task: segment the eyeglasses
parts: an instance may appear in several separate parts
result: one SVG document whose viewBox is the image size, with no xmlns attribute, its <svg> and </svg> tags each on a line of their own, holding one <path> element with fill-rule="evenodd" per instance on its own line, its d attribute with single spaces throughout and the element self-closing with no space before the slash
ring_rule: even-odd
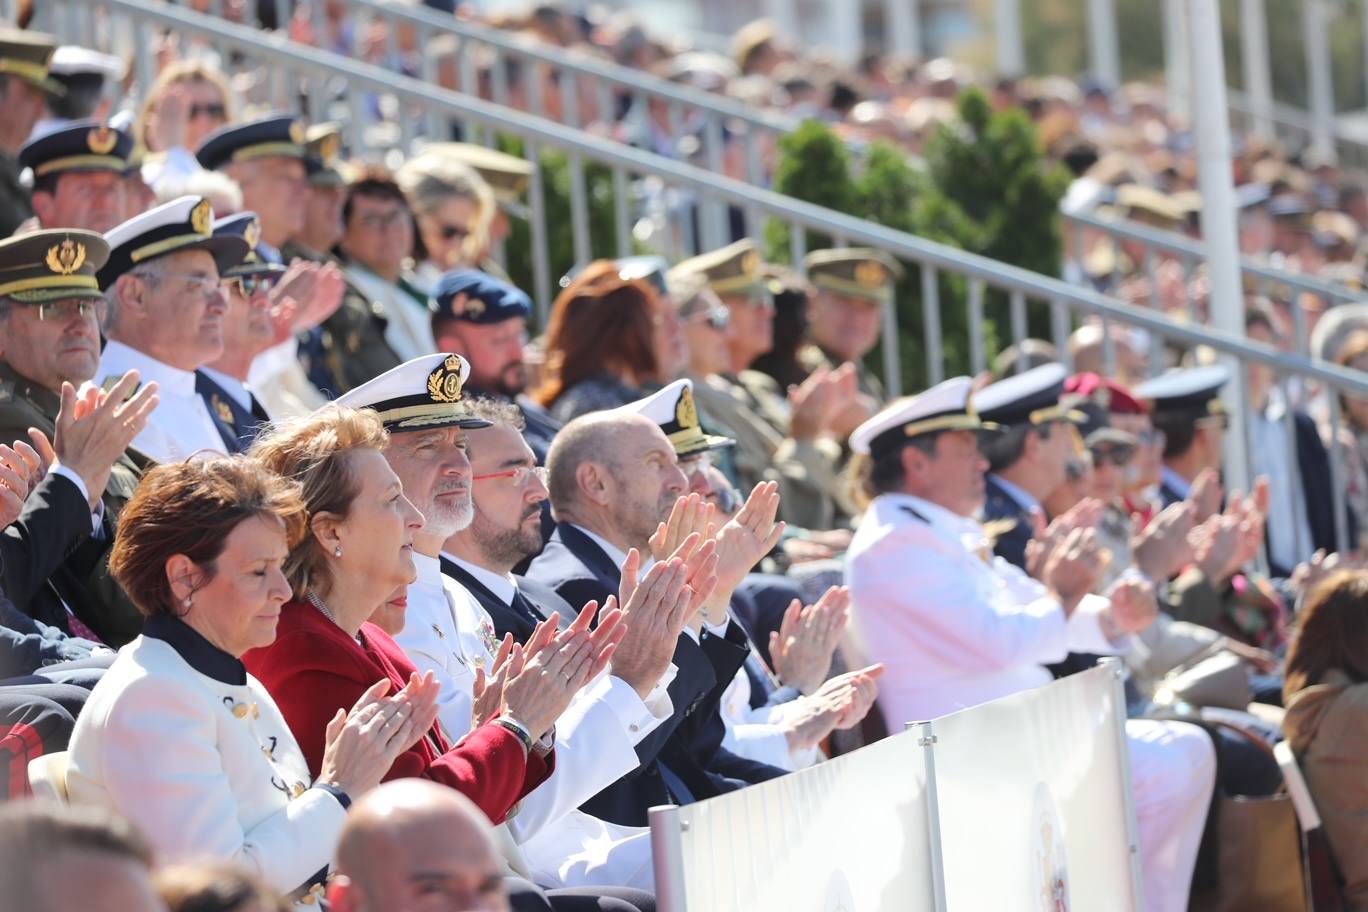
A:
<svg viewBox="0 0 1368 912">
<path fill-rule="evenodd" d="M 199 273 L 133 273 L 138 277 L 149 281 L 172 280 L 180 280 L 185 282 L 188 291 L 193 291 L 206 297 L 218 291 L 220 281 L 218 276 Z"/>
<path fill-rule="evenodd" d="M 37 312 L 40 321 L 55 320 L 59 322 L 67 322 L 78 316 L 84 317 L 92 315 L 99 316 L 102 302 L 89 299 L 66 299 L 47 302 L 37 304 Z"/>
<path fill-rule="evenodd" d="M 1166 444 L 1166 433 L 1160 430 L 1151 428 L 1135 433 L 1141 445 L 1148 447 L 1156 446 L 1161 447 Z"/>
<path fill-rule="evenodd" d="M 707 452 L 685 457 L 679 460 L 679 468 L 688 476 L 712 467 L 713 463 L 711 457 Z"/>
<path fill-rule="evenodd" d="M 547 482 L 548 474 L 546 467 L 524 465 L 503 471 L 473 476 L 473 481 L 481 481 L 502 478 L 511 478 L 515 487 L 522 487 L 526 485 L 530 477 L 536 477 L 544 486 Z"/>
<path fill-rule="evenodd" d="M 358 216 L 357 220 L 364 227 L 371 230 L 387 230 L 401 224 L 408 216 L 408 212 L 402 208 L 397 208 L 387 213 L 374 213 Z"/>
<path fill-rule="evenodd" d="M 198 117 L 205 116 L 220 120 L 225 120 L 227 116 L 226 106 L 221 103 L 210 103 L 206 104 L 191 104 L 188 110 L 188 118 L 192 120 Z"/>
<path fill-rule="evenodd" d="M 1128 446 L 1098 446 L 1090 449 L 1095 467 L 1101 467 L 1109 464 L 1117 468 L 1123 468 L 1131 461 L 1135 453 L 1135 448 Z"/>
<path fill-rule="evenodd" d="M 712 329 L 718 331 L 726 330 L 730 324 L 730 311 L 723 307 L 714 307 L 704 311 L 698 311 L 689 315 L 685 320 L 690 323 L 705 323 Z"/>
<path fill-rule="evenodd" d="M 259 275 L 249 275 L 230 278 L 227 282 L 228 286 L 236 289 L 237 293 L 244 298 L 249 298 L 258 293 L 266 294 L 276 287 L 279 281 L 279 276 L 275 274 L 261 274 Z"/>
<path fill-rule="evenodd" d="M 774 298 L 768 289 L 763 289 L 750 292 L 743 300 L 749 309 L 763 309 L 771 311 L 775 309 Z"/>
</svg>

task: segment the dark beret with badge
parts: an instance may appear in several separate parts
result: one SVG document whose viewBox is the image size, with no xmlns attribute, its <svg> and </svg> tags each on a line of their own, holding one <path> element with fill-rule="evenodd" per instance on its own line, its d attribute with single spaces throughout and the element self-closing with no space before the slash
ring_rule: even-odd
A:
<svg viewBox="0 0 1368 912">
<path fill-rule="evenodd" d="M 47 94 L 60 97 L 66 91 L 59 81 L 50 78 L 50 63 L 57 46 L 56 40 L 48 35 L 9 28 L 0 28 L 0 75 L 12 75 Z"/>
<path fill-rule="evenodd" d="M 214 236 L 214 211 L 208 199 L 196 196 L 184 196 L 151 209 L 111 229 L 103 236 L 110 248 L 109 261 L 96 273 L 101 288 L 106 290 L 114 285 L 117 279 L 143 263 L 178 252 L 193 250 L 205 250 L 213 256 L 220 274 L 244 261 L 249 249 L 245 240 L 238 236 Z"/>
<path fill-rule="evenodd" d="M 518 317 L 531 320 L 532 306 L 529 296 L 515 286 L 479 270 L 463 269 L 446 273 L 439 280 L 432 293 L 435 313 L 439 316 L 479 324 L 492 324 Z"/>
<path fill-rule="evenodd" d="M 71 229 L 54 229 L 29 232 L 0 241 L 0 298 L 23 304 L 41 304 L 58 300 L 103 298 L 96 275 L 109 256 L 109 248 L 103 236 L 93 232 Z"/>
<path fill-rule="evenodd" d="M 490 426 L 491 422 L 471 416 L 463 399 L 463 389 L 470 373 L 470 365 L 461 356 L 451 353 L 438 353 L 413 359 L 351 390 L 334 401 L 337 405 L 348 408 L 374 410 L 390 433 L 457 427 L 470 429 Z"/>
<path fill-rule="evenodd" d="M 702 254 L 679 263 L 671 271 L 672 275 L 697 275 L 702 277 L 713 291 L 720 295 L 744 295 L 754 292 L 769 292 L 763 259 L 752 240 L 746 238 L 722 248 Z"/>
<path fill-rule="evenodd" d="M 615 411 L 643 415 L 659 425 L 674 448 L 676 455 L 682 458 L 733 446 L 736 441 L 727 437 L 708 434 L 703 431 L 693 392 L 692 381 L 686 378 L 675 381 L 650 396 L 624 405 Z"/>
<path fill-rule="evenodd" d="M 241 262 L 220 271 L 220 278 L 229 278 L 270 274 L 282 274 L 287 270 L 284 265 L 263 260 L 256 252 L 261 240 L 261 225 L 258 215 L 254 212 L 247 211 L 224 217 L 215 221 L 212 230 L 215 237 L 238 237 L 247 245 L 248 251 Z"/>
<path fill-rule="evenodd" d="M 220 128 L 205 138 L 195 153 L 200 165 L 207 170 L 221 170 L 229 165 L 271 156 L 281 156 L 305 161 L 307 168 L 312 169 L 315 160 L 310 156 L 307 144 L 307 133 L 304 123 L 293 115 L 277 115 L 245 123 L 233 124 Z"/>
<path fill-rule="evenodd" d="M 804 259 L 808 280 L 815 287 L 845 297 L 861 298 L 881 303 L 892 301 L 895 283 L 903 277 L 903 270 L 900 264 L 882 251 L 862 248 L 813 250 Z"/>
<path fill-rule="evenodd" d="M 130 170 L 134 144 L 129 134 L 99 121 L 88 120 L 74 123 L 49 132 L 27 142 L 19 152 L 19 166 L 31 169 L 35 182 L 53 175 L 81 172 L 104 172 L 124 175 Z"/>
</svg>

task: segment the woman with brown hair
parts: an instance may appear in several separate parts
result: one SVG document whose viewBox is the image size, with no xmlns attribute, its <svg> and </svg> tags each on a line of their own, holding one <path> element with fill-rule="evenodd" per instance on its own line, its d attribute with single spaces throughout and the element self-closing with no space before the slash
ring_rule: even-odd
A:
<svg viewBox="0 0 1368 912">
<path fill-rule="evenodd" d="M 125 815 L 148 835 L 162 863 L 211 857 L 242 862 L 281 892 L 317 892 L 336 845 L 350 800 L 377 784 L 396 758 L 422 736 L 436 716 L 436 690 L 431 678 L 414 677 L 391 698 L 389 679 L 367 690 L 355 704 L 322 723 L 322 759 L 315 777 L 269 692 L 243 667 L 242 655 L 274 640 L 281 607 L 291 593 L 281 567 L 306 528 L 299 488 L 242 457 L 219 457 L 161 466 L 149 472 L 122 513 L 110 561 L 111 574 L 147 618 L 142 635 L 124 647 L 82 711 L 69 747 L 67 783 L 72 802 L 103 805 Z"/>
<path fill-rule="evenodd" d="M 319 726 L 379 678 L 400 683 L 415 673 L 414 665 L 388 633 L 369 621 L 395 591 L 416 579 L 412 538 L 424 519 L 406 497 L 384 454 L 390 438 L 375 412 L 328 406 L 310 416 L 277 426 L 255 444 L 250 454 L 266 469 L 300 483 L 307 512 L 307 533 L 295 543 L 284 566 L 294 597 L 282 607 L 279 637 L 245 656 L 247 667 L 262 680 L 298 738 L 311 770 L 323 762 L 325 746 Z M 398 757 L 382 778 L 424 777 L 450 786 L 470 797 L 495 824 L 503 821 L 513 806 L 551 774 L 550 745 L 541 742 L 575 692 L 606 664 L 585 624 L 541 656 L 527 656 L 527 668 L 508 682 L 493 668 L 487 699 L 477 699 L 471 732 L 454 748 L 438 725 Z M 612 623 L 599 638 L 615 636 Z M 521 648 L 512 661 L 521 668 Z"/>
<path fill-rule="evenodd" d="M 589 412 L 615 408 L 637 400 L 678 376 L 688 362 L 687 345 L 676 308 L 645 279 L 627 278 L 617 262 L 602 259 L 591 264 L 564 288 L 553 304 L 546 335 L 544 381 L 532 396 L 562 423 Z"/>
<path fill-rule="evenodd" d="M 1358 571 L 1334 574 L 1312 590 L 1299 614 L 1299 623 L 1286 660 L 1284 733 L 1292 745 L 1325 825 L 1331 848 L 1344 881 L 1344 896 L 1348 910 L 1368 910 L 1368 572 Z"/>
</svg>

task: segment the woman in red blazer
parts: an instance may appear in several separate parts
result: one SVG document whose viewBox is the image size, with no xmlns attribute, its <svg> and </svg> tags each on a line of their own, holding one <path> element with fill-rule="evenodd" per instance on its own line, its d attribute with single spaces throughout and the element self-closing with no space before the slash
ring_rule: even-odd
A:
<svg viewBox="0 0 1368 912">
<path fill-rule="evenodd" d="M 251 454 L 267 468 L 303 485 L 311 532 L 292 553 L 285 567 L 297 596 L 283 607 L 274 643 L 247 653 L 243 661 L 273 696 L 315 773 L 323 756 L 324 734 L 331 719 L 379 679 L 388 678 L 398 690 L 416 669 L 396 642 L 367 619 L 398 589 L 415 579 L 411 540 L 424 519 L 408 500 L 383 454 L 388 437 L 375 413 L 328 406 L 311 416 L 279 426 L 255 445 Z M 605 666 L 621 631 L 616 617 L 607 620 L 620 629 L 590 633 L 586 622 L 553 637 L 554 623 L 525 652 L 517 646 L 494 673 L 476 705 L 476 725 L 458 745 L 451 746 L 438 725 L 395 761 L 386 778 L 423 777 L 451 786 L 471 798 L 495 824 L 504 820 L 513 805 L 550 775 L 555 755 L 537 736 L 550 730 L 574 693 Z"/>
</svg>

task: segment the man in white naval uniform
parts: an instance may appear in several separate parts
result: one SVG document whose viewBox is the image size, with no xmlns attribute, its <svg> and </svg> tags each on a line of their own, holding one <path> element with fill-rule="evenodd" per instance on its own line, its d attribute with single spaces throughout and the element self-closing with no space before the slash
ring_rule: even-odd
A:
<svg viewBox="0 0 1368 912">
<path fill-rule="evenodd" d="M 212 235 L 214 214 L 209 200 L 189 195 L 163 204 L 115 227 L 104 236 L 112 251 L 97 277 L 107 300 L 105 332 L 108 338 L 94 382 L 102 385 L 136 368 L 144 383 L 157 382 L 161 400 L 143 431 L 134 440 L 132 446 L 160 462 L 180 461 L 200 451 L 226 452 L 224 437 L 196 387 L 195 371 L 220 356 L 223 349 L 223 318 L 228 305 L 219 281 L 221 272 L 243 261 L 249 249 L 242 237 Z"/>
<path fill-rule="evenodd" d="M 992 554 L 982 527 L 974 518 L 984 501 L 986 461 L 979 452 L 977 436 L 984 428 L 970 403 L 971 380 L 961 376 L 889 406 L 852 433 L 851 448 L 868 459 L 864 490 L 872 497 L 848 553 L 848 577 L 854 603 L 851 632 L 870 660 L 886 664 L 880 699 L 891 730 L 1048 683 L 1052 678 L 1044 664 L 1059 661 L 1071 650 L 1096 654 L 1123 650 L 1130 630 L 1144 624 L 1131 609 L 1145 594 L 1145 583 L 1114 591 L 1115 604 L 1086 593 L 1090 585 L 1086 573 L 1071 572 L 1087 565 L 1090 534 L 1073 535 L 1058 559 L 1046 558 L 1042 584 Z M 1186 910 L 1191 878 L 1214 783 L 1214 750 L 1205 732 L 1183 723 L 1127 722 L 1147 910 Z"/>
<path fill-rule="evenodd" d="M 471 369 L 458 355 L 442 353 L 416 358 L 351 391 L 336 401 L 341 406 L 375 409 L 392 436 L 387 459 L 427 521 L 413 542 L 419 578 L 409 588 L 406 624 L 396 639 L 421 671 L 432 671 L 441 684 L 439 720 L 450 738 L 457 741 L 470 730 L 477 669 L 490 670 L 497 647 L 490 616 L 460 584 L 441 573 L 440 554 L 445 539 L 472 521 L 471 472 L 463 430 L 490 425 L 461 400 L 461 388 Z M 507 831 L 526 853 L 517 859 L 541 886 L 622 885 L 650 889 L 653 883 L 648 835 L 644 830 L 610 825 L 577 811 L 579 805 L 639 765 L 635 745 L 671 716 L 674 708 L 665 687 L 670 677 L 667 648 L 664 661 L 642 673 L 653 680 L 624 680 L 613 668 L 583 689 L 555 726 L 557 767 L 551 777 L 526 798 L 507 824 Z"/>
</svg>

